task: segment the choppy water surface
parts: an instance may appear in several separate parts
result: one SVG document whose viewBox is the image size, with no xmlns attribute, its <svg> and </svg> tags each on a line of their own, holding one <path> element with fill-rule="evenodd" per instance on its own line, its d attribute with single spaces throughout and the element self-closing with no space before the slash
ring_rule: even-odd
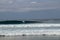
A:
<svg viewBox="0 0 60 40">
<path fill-rule="evenodd" d="M 3 37 L 0 36 L 0 40 L 60 40 L 60 36 L 59 35 L 55 35 L 56 34 L 60 34 L 60 27 L 55 26 L 57 27 L 50 26 L 52 27 L 36 27 L 38 26 L 34 27 L 13 27 L 7 26 L 9 27 L 0 27 L 0 35 L 5 35 L 7 36 Z M 35 34 L 36 33 L 40 33 L 38 34 L 43 33 L 44 34 L 49 33 L 47 34 L 51 33 L 49 34 L 55 34 L 53 35 L 44 35 L 46 36 L 40 35 L 41 36 L 37 35 L 34 36 L 30 35 L 23 36 L 19 34 L 27 34 L 25 33 Z M 57 22 L 56 21 L 56 23 L 57 23 Z M 40 24 L 41 24 L 41 23 L 40 22 Z M 6 23 L 6 25 L 7 25 L 7 24 Z M 32 26 L 32 25 L 31 24 L 31 26 Z M 16 36 L 16 34 L 17 34 L 17 35 Z"/>
<path fill-rule="evenodd" d="M 43 27 L 38 27 L 38 25 L 40 25 L 41 23 L 36 23 L 36 24 L 23 24 L 24 26 L 22 26 L 22 24 L 10 24 L 10 25 L 7 24 L 3 26 L 3 25 L 0 25 L 0 35 L 21 35 L 21 34 L 28 34 L 29 35 L 29 34 L 37 34 L 38 33 L 39 34 L 45 33 L 46 34 L 48 33 L 49 34 L 50 33 L 50 34 L 60 34 L 60 26 L 57 27 L 57 26 L 56 27 L 50 26 L 49 27 L 43 26 Z M 36 27 L 32 27 L 32 25 Z M 14 26 L 11 26 L 11 25 L 14 25 Z M 27 26 L 27 27 L 24 27 L 24 26 Z M 27 25 L 28 25 L 28 26 Z M 36 25 L 36 26 L 35 25 Z M 11 26 L 11 27 L 10 26 Z M 29 27 L 30 26 L 30 27 Z"/>
</svg>

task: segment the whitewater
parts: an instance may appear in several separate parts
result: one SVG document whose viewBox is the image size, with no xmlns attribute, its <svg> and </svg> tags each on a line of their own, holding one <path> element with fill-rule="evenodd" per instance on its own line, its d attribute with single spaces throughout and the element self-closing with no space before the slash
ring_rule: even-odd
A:
<svg viewBox="0 0 60 40">
<path fill-rule="evenodd" d="M 57 34 L 55 35 L 60 35 L 60 23 L 34 23 L 32 24 L 0 24 L 0 35 L 24 35 L 22 34 L 29 35 L 42 35 L 43 34 L 52 35 Z"/>
</svg>

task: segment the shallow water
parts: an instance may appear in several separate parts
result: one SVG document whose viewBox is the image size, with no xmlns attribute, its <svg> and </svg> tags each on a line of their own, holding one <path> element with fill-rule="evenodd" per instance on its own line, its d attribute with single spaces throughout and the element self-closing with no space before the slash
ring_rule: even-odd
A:
<svg viewBox="0 0 60 40">
<path fill-rule="evenodd" d="M 0 40 L 60 40 L 60 36 L 7 36 L 5 37 L 0 37 Z"/>
</svg>

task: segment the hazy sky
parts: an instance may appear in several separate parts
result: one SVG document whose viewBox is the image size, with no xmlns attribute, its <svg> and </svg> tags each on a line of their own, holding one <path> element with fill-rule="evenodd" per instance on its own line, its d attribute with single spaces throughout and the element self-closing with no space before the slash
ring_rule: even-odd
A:
<svg viewBox="0 0 60 40">
<path fill-rule="evenodd" d="M 44 18 L 42 19 L 47 18 L 60 18 L 60 0 L 0 0 L 0 17 L 1 21 L 3 19 L 18 19 L 23 18 L 24 19 L 26 18 L 31 19 L 29 18 L 35 19 L 39 19 Z"/>
</svg>

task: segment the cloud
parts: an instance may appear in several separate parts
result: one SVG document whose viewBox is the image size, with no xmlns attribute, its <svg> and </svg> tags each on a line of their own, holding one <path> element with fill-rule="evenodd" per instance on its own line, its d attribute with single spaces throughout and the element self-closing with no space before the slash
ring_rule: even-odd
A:
<svg viewBox="0 0 60 40">
<path fill-rule="evenodd" d="M 60 2 L 58 2 L 59 0 L 56 2 L 56 0 L 55 1 L 53 0 L 40 0 L 42 1 L 36 0 L 0 0 L 0 11 L 13 11 L 26 12 L 38 10 L 45 10 L 49 9 L 47 10 L 52 9 L 60 8 Z"/>
<path fill-rule="evenodd" d="M 38 3 L 36 2 L 30 2 L 33 4 Z"/>
</svg>

